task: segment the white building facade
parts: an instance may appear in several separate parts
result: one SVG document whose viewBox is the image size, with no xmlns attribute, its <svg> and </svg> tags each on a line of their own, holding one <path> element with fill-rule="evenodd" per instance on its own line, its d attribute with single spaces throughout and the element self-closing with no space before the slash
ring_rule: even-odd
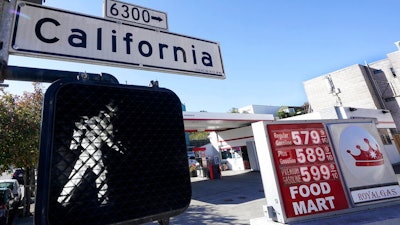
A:
<svg viewBox="0 0 400 225">
<path fill-rule="evenodd" d="M 388 54 L 386 59 L 364 65 L 357 64 L 335 71 L 328 73 L 304 82 L 303 84 L 310 106 L 313 111 L 319 111 L 332 106 L 338 106 L 359 108 L 388 110 L 392 114 L 397 128 L 400 129 L 400 49 L 398 51 Z M 399 47 L 399 41 L 395 44 Z"/>
<path fill-rule="evenodd" d="M 387 55 L 387 58 L 364 65 L 357 64 L 335 71 L 320 76 L 304 82 L 304 87 L 310 107 L 314 113 L 304 115 L 299 117 L 295 117 L 295 119 L 334 119 L 371 118 L 375 119 L 377 127 L 383 142 L 388 153 L 391 157 L 391 162 L 396 163 L 400 162 L 400 157 L 399 153 L 400 145 L 400 54 L 400 42 L 395 42 L 398 50 Z"/>
</svg>

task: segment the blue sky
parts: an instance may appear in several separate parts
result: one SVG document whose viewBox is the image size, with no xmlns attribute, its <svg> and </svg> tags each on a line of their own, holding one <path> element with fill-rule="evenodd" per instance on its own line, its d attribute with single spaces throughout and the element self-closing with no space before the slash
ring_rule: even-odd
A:
<svg viewBox="0 0 400 225">
<path fill-rule="evenodd" d="M 400 0 L 337 0 L 333 1 L 307 0 L 282 0 L 278 1 L 266 0 L 251 1 L 235 0 L 204 0 L 200 1 L 178 0 L 123 0 L 125 2 L 168 13 L 168 26 L 170 32 L 217 42 L 220 44 L 226 76 L 225 80 L 214 79 L 166 73 L 57 61 L 51 61 L 33 58 L 10 56 L 9 65 L 45 68 L 96 73 L 104 72 L 112 74 L 122 83 L 148 86 L 149 80 L 158 80 L 161 86 L 174 91 L 185 105 L 188 111 L 228 112 L 232 107 L 239 108 L 250 104 L 265 105 L 301 105 L 307 101 L 303 86 L 303 82 L 313 78 L 351 65 L 377 61 L 386 58 L 386 54 L 398 50 L 393 43 L 400 40 L 399 18 Z M 47 0 L 43 5 L 82 13 L 102 17 L 103 0 Z M 32 90 L 32 85 L 28 82 L 16 82 L 6 81 L 10 86 L 7 90 L 17 94 Z"/>
</svg>

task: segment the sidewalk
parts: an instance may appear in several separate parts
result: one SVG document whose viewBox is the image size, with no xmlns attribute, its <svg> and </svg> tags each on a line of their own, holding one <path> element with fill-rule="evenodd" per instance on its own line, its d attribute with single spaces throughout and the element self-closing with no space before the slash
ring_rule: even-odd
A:
<svg viewBox="0 0 400 225">
<path fill-rule="evenodd" d="M 266 204 L 264 192 L 260 172 L 244 171 L 222 171 L 222 175 L 221 179 L 211 180 L 200 178 L 192 178 L 192 200 L 188 210 L 184 213 L 174 218 L 171 218 L 170 224 L 189 225 L 200 225 L 211 224 L 215 225 L 228 224 L 236 224 L 240 225 L 249 224 L 251 218 L 261 217 L 264 215 L 262 205 Z"/>
<path fill-rule="evenodd" d="M 201 178 L 197 177 L 191 178 L 192 184 L 192 200 L 188 209 L 182 214 L 169 220 L 171 225 L 202 225 L 211 224 L 215 225 L 230 224 L 244 225 L 249 224 L 250 218 L 263 217 L 262 205 L 265 205 L 265 199 L 260 172 L 244 171 L 223 171 L 221 179 L 210 180 L 205 178 Z M 33 217 L 21 218 L 16 217 L 12 225 L 33 225 Z M 158 224 L 156 223 L 147 223 L 150 224 Z"/>
</svg>

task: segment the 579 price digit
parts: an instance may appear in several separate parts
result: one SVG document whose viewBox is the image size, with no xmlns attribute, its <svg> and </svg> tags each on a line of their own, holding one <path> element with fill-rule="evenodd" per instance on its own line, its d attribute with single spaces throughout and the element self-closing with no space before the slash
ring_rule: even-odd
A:
<svg viewBox="0 0 400 225">
<path fill-rule="evenodd" d="M 301 131 L 296 130 L 295 131 L 291 131 L 292 140 L 294 145 L 303 145 L 314 144 L 318 144 L 322 143 L 320 135 L 317 130 L 299 130 Z"/>
</svg>

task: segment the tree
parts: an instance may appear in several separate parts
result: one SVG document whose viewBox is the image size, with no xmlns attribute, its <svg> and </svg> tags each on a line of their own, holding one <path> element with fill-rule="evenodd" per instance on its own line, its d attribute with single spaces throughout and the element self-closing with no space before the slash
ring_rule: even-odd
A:
<svg viewBox="0 0 400 225">
<path fill-rule="evenodd" d="M 209 133 L 207 132 L 197 131 L 199 132 L 191 132 L 189 135 L 189 140 L 207 140 L 208 138 Z"/>
<path fill-rule="evenodd" d="M 239 113 L 239 109 L 235 107 L 233 107 L 227 112 L 230 113 Z"/>
<path fill-rule="evenodd" d="M 12 166 L 17 167 L 25 168 L 25 199 L 29 200 L 32 186 L 34 185 L 34 170 L 36 167 L 38 162 L 40 133 L 41 113 L 44 93 L 40 83 L 34 83 L 34 92 L 32 93 L 25 92 L 22 96 L 13 95 L 1 89 L 0 104 L 0 162 L 1 166 L 0 170 L 4 171 Z M 29 204 L 26 204 L 27 213 L 29 211 Z"/>
<path fill-rule="evenodd" d="M 278 110 L 277 115 L 280 119 L 285 118 L 291 117 L 304 114 L 307 114 L 307 110 L 309 106 L 307 102 L 300 106 L 281 106 Z"/>
</svg>

